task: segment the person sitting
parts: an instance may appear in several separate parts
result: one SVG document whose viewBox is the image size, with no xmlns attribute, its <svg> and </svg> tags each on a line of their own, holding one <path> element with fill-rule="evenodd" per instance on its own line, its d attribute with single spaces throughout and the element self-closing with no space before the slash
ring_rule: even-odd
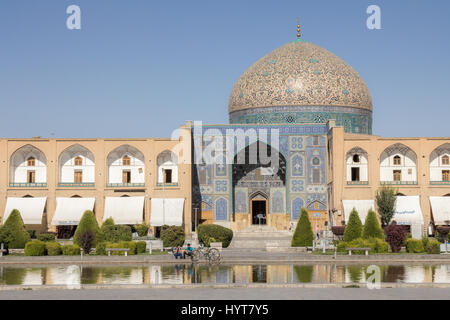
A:
<svg viewBox="0 0 450 320">
<path fill-rule="evenodd" d="M 173 252 L 175 258 L 178 259 L 178 256 L 181 260 L 183 257 L 182 250 L 180 246 L 181 245 L 177 245 L 177 246 Z"/>
<path fill-rule="evenodd" d="M 186 248 L 183 253 L 183 257 L 185 260 L 186 256 L 188 256 L 192 257 L 193 255 L 193 250 L 194 250 L 189 243 L 188 243 Z"/>
</svg>

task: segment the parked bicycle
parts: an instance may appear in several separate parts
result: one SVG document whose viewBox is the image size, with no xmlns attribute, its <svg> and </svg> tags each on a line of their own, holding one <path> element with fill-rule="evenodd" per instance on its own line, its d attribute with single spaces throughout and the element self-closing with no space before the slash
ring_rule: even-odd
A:
<svg viewBox="0 0 450 320">
<path fill-rule="evenodd" d="M 215 248 L 204 247 L 203 245 L 199 245 L 201 246 L 197 248 L 193 251 L 193 253 L 191 257 L 192 261 L 197 262 L 203 257 L 211 263 L 216 263 L 220 262 L 221 258 L 221 255 L 219 250 Z"/>
</svg>

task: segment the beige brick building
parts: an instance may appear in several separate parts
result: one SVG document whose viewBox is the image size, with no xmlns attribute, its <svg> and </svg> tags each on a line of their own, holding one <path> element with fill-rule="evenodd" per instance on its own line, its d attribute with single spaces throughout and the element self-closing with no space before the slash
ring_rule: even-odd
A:
<svg viewBox="0 0 450 320">
<path fill-rule="evenodd" d="M 41 138 L 25 139 L 0 139 L 0 212 L 3 224 L 11 208 L 22 209 L 23 218 L 34 223 L 29 225 L 25 220 L 28 229 L 35 229 L 39 231 L 56 231 L 60 220 L 66 228 L 77 223 L 83 210 L 92 208 L 100 225 L 107 214 L 120 222 L 125 217 L 123 224 L 146 222 L 156 226 L 163 213 L 156 211 L 169 210 L 174 217 L 188 234 L 191 230 L 191 130 L 189 126 L 181 126 L 178 140 L 166 138 L 112 139 L 45 139 Z M 61 215 L 58 220 L 54 217 L 59 202 Z M 34 224 L 36 220 L 43 219 L 41 224 Z M 134 218 L 127 222 L 127 215 Z M 120 206 L 124 212 L 119 211 Z"/>
</svg>

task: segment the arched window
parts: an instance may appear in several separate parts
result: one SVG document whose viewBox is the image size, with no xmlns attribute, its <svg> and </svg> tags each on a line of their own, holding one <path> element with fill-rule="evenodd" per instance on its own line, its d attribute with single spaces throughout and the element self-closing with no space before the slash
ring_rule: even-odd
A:
<svg viewBox="0 0 450 320">
<path fill-rule="evenodd" d="M 129 156 L 127 155 L 125 155 L 122 159 L 122 165 L 125 166 L 130 166 L 131 164 L 131 160 Z"/>
<path fill-rule="evenodd" d="M 27 160 L 27 166 L 32 167 L 34 167 L 36 165 L 35 158 L 33 157 L 29 157 Z"/>
<path fill-rule="evenodd" d="M 158 174 L 158 184 L 167 184 L 178 183 L 178 157 L 171 151 L 166 150 L 166 151 L 160 153 L 157 158 Z"/>
<path fill-rule="evenodd" d="M 46 182 L 47 171 L 46 164 L 47 162 L 44 153 L 32 145 L 25 145 L 14 152 L 10 158 L 10 186 L 15 187 L 25 183 L 31 184 L 38 183 L 44 185 Z"/>
<path fill-rule="evenodd" d="M 75 158 L 74 161 L 74 165 L 77 166 L 81 166 L 83 165 L 83 161 L 81 157 L 79 156 Z"/>
<path fill-rule="evenodd" d="M 401 160 L 400 155 L 399 157 L 398 155 L 394 157 L 393 160 L 393 164 L 396 165 L 401 165 Z"/>
<path fill-rule="evenodd" d="M 65 149 L 60 155 L 58 159 L 59 167 L 59 182 L 61 187 L 72 186 L 72 184 L 81 184 L 86 185 L 95 183 L 95 161 L 94 156 L 91 151 L 84 146 L 79 144 L 74 144 Z"/>
<path fill-rule="evenodd" d="M 144 155 L 139 150 L 132 146 L 128 145 L 123 145 L 116 148 L 110 152 L 107 158 L 108 170 L 108 185 L 115 185 L 128 186 L 131 184 L 134 186 L 144 186 L 145 182 L 145 162 Z"/>
<path fill-rule="evenodd" d="M 363 183 L 361 184 L 366 184 L 368 181 L 368 155 L 366 151 L 359 147 L 355 147 L 347 152 L 346 158 L 347 168 L 347 184 L 353 184 L 357 185 Z"/>
<path fill-rule="evenodd" d="M 450 164 L 450 160 L 449 156 L 445 155 L 442 157 L 442 165 L 448 165 Z"/>
</svg>

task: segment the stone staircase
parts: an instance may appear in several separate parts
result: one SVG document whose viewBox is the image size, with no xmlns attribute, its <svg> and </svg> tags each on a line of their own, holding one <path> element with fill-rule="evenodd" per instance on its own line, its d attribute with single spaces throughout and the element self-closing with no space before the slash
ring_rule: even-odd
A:
<svg viewBox="0 0 450 320">
<path fill-rule="evenodd" d="M 231 249 L 266 249 L 267 247 L 278 248 L 290 248 L 291 243 L 292 233 L 288 231 L 280 231 L 273 227 L 267 226 L 257 226 L 255 225 L 241 231 L 235 231 L 232 241 L 229 247 Z"/>
</svg>

